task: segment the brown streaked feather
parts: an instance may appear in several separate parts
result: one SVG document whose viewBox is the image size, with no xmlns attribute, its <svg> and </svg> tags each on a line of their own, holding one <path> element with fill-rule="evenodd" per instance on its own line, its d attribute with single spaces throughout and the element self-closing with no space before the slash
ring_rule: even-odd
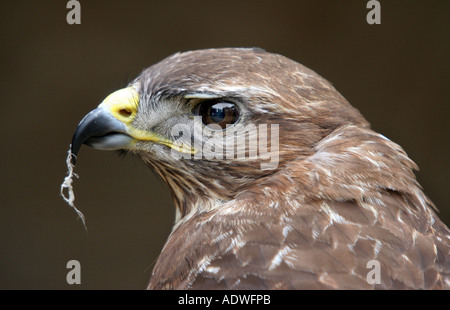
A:
<svg viewBox="0 0 450 310">
<path fill-rule="evenodd" d="M 154 268 L 148 288 L 153 289 L 432 289 L 450 289 L 450 231 L 434 213 L 434 206 L 423 192 L 414 175 L 415 164 L 398 145 L 370 129 L 369 123 L 324 79 L 311 70 L 285 57 L 252 49 L 217 49 L 176 54 L 145 70 L 135 82 L 140 93 L 140 110 L 134 121 L 137 128 L 149 129 L 149 120 L 170 105 L 181 106 L 179 98 L 191 93 L 213 93 L 222 98 L 237 97 L 247 110 L 247 114 L 242 116 L 245 121 L 257 124 L 280 125 L 279 166 L 273 171 L 260 171 L 259 161 L 243 160 L 201 160 L 181 159 L 176 162 L 151 150 L 136 152 L 162 176 L 172 192 L 178 213 L 176 224 Z M 381 268 L 381 284 L 370 285 L 366 280 L 369 260 L 379 260 Z"/>
<path fill-rule="evenodd" d="M 199 223 L 194 218 L 177 228 L 173 233 L 155 268 L 156 272 L 153 277 L 157 282 L 150 281 L 149 289 L 205 289 L 278 289 L 282 288 L 297 289 L 353 289 L 370 288 L 399 289 L 412 288 L 417 289 L 448 288 L 449 267 L 448 263 L 448 236 L 436 235 L 432 228 L 428 233 L 420 233 L 413 227 L 406 225 L 393 230 L 385 227 L 394 227 L 393 223 L 399 223 L 384 208 L 379 211 L 379 222 L 371 224 L 364 219 L 362 224 L 349 220 L 348 223 L 331 223 L 320 211 L 306 217 L 300 214 L 284 218 L 280 216 L 275 219 L 271 217 L 252 219 L 252 223 L 240 228 L 241 233 L 224 224 L 233 221 L 223 214 L 210 215 L 210 220 Z M 381 261 L 381 284 L 372 287 L 366 282 L 367 262 L 374 259 Z M 340 208 L 328 201 L 327 206 L 339 215 Z M 436 244 L 436 237 L 447 242 Z M 362 208 L 356 204 L 352 204 L 354 209 Z M 230 231 L 227 235 L 223 237 L 223 231 Z M 187 230 L 195 233 L 186 236 Z M 395 209 L 395 205 L 386 206 Z M 283 234 L 287 226 L 291 227 Z M 294 223 L 301 223 L 297 228 Z"/>
<path fill-rule="evenodd" d="M 221 289 L 361 289 L 366 288 L 401 289 L 410 288 L 417 289 L 448 288 L 450 268 L 449 261 L 449 236 L 448 231 L 431 209 L 431 204 L 417 185 L 409 170 L 413 165 L 399 148 L 393 148 L 391 142 L 365 129 L 360 133 L 354 131 L 350 134 L 343 128 L 338 139 L 330 138 L 330 146 L 324 142 L 320 147 L 330 155 L 333 161 L 323 161 L 311 158 L 291 163 L 289 169 L 282 170 L 267 180 L 262 180 L 242 193 L 239 198 L 209 212 L 195 215 L 174 230 L 159 260 L 149 288 L 192 289 L 214 288 Z M 366 282 L 367 262 L 374 259 L 381 262 L 381 283 L 373 286 Z M 319 176 L 318 180 L 313 178 L 299 188 L 297 178 L 303 177 L 297 171 L 309 166 L 312 161 Z M 283 191 L 291 194 L 281 197 L 260 188 L 270 183 L 288 185 Z M 381 159 L 375 155 L 369 160 L 364 160 L 365 153 L 375 149 L 385 149 Z M 378 170 L 371 160 L 378 160 L 385 163 L 390 170 Z M 320 169 L 331 169 L 331 165 L 343 171 L 327 175 Z M 348 149 L 356 145 L 362 146 L 357 153 Z M 363 187 L 361 180 L 363 172 L 365 182 Z M 352 191 L 352 185 L 362 187 Z M 310 188 L 307 192 L 302 192 L 303 187 Z M 337 155 L 350 155 L 341 158 Z"/>
</svg>

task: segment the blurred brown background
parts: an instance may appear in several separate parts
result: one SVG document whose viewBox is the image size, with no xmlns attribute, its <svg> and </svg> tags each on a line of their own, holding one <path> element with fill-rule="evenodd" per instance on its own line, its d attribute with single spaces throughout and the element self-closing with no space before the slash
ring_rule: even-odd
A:
<svg viewBox="0 0 450 310">
<path fill-rule="evenodd" d="M 75 213 L 59 196 L 59 187 L 66 173 L 66 152 L 77 124 L 85 114 L 95 107 L 111 92 L 124 86 L 144 68 L 177 51 L 214 47 L 260 47 L 289 57 L 311 68 L 330 81 L 371 122 L 374 129 L 400 144 L 422 170 L 416 174 L 426 192 L 440 209 L 440 216 L 449 226 L 450 212 L 448 188 L 449 154 L 449 23 L 450 1 L 381 1 L 381 25 L 367 25 L 365 1 L 86 1 L 81 0 L 81 25 L 67 25 L 66 20 L 66 1 L 2 1 L 0 12 L 1 109 L 0 212 L 0 289 L 145 289 L 153 265 L 169 233 L 174 217 L 174 210 L 168 191 L 160 180 L 136 158 L 129 156 L 122 158 L 111 152 L 102 152 L 83 146 L 75 172 L 81 176 L 75 182 L 76 205 L 86 216 L 88 228 L 87 234 Z M 66 263 L 73 258 L 81 262 L 81 286 L 66 284 Z"/>
</svg>

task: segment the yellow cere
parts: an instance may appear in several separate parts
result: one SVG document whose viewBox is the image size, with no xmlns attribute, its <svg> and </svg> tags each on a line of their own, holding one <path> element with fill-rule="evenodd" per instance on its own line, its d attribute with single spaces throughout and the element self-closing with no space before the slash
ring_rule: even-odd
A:
<svg viewBox="0 0 450 310">
<path fill-rule="evenodd" d="M 103 108 L 109 111 L 113 116 L 126 125 L 127 131 L 130 136 L 139 141 L 150 141 L 168 146 L 182 153 L 195 154 L 196 150 L 192 147 L 185 146 L 184 144 L 180 144 L 160 136 L 154 133 L 135 128 L 131 124 L 136 116 L 139 104 L 139 94 L 134 87 L 128 87 L 116 91 L 108 96 L 99 106 L 99 108 Z"/>
<path fill-rule="evenodd" d="M 106 109 L 115 117 L 119 120 L 126 124 L 130 124 L 135 117 L 138 109 L 139 101 L 139 95 L 136 89 L 132 87 L 126 87 L 128 88 L 121 89 L 109 95 L 99 106 Z"/>
</svg>

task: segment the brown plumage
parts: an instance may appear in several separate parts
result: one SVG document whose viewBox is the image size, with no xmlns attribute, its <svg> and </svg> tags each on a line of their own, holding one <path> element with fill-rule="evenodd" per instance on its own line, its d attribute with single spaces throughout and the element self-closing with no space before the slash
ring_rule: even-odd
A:
<svg viewBox="0 0 450 310">
<path fill-rule="evenodd" d="M 213 97 L 235 102 L 241 109 L 239 123 L 279 125 L 278 163 L 275 169 L 262 170 L 260 165 L 265 159 L 207 159 L 183 158 L 175 160 L 170 154 L 168 146 L 148 141 L 136 141 L 128 150 L 137 154 L 158 172 L 170 188 L 177 210 L 176 223 L 154 267 L 148 289 L 430 289 L 450 287 L 450 232 L 433 211 L 434 206 L 423 192 L 412 171 L 416 167 L 399 145 L 370 129 L 368 122 L 329 83 L 314 72 L 287 58 L 258 49 L 212 49 L 176 54 L 147 69 L 131 85 L 139 92 L 139 106 L 132 122 L 133 128 L 153 132 L 172 140 L 177 139 L 169 129 L 178 122 L 188 122 L 192 113 L 191 102 Z M 380 262 L 380 284 L 369 284 L 367 263 L 372 260 Z"/>
</svg>

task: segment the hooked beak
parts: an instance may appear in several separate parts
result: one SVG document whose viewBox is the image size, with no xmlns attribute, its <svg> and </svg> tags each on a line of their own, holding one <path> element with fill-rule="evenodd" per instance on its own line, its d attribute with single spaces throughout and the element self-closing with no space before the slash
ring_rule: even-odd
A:
<svg viewBox="0 0 450 310">
<path fill-rule="evenodd" d="M 71 146 L 72 162 L 75 166 L 77 156 L 82 144 L 85 144 L 94 148 L 102 150 L 112 150 L 125 149 L 131 146 L 134 139 L 127 133 L 125 124 L 117 119 L 108 111 L 103 106 L 95 109 L 86 115 L 79 124 L 73 137 Z"/>
<path fill-rule="evenodd" d="M 86 144 L 94 148 L 102 150 L 110 150 L 127 149 L 132 145 L 135 139 L 131 133 L 130 126 L 136 115 L 139 102 L 139 95 L 137 91 L 133 86 L 118 90 L 110 95 L 95 109 L 86 115 L 79 124 L 73 137 L 71 146 L 72 160 L 72 164 L 76 164 L 76 156 L 77 156 L 82 144 Z"/>
<path fill-rule="evenodd" d="M 158 143 L 174 149 L 180 152 L 193 154 L 195 151 L 190 147 L 178 144 L 153 132 L 136 128 L 132 123 L 136 116 L 138 111 L 139 101 L 139 95 L 137 90 L 131 86 L 114 92 L 110 95 L 95 109 L 86 115 L 79 124 L 73 137 L 71 146 L 72 160 L 72 164 L 75 165 L 78 153 L 82 145 L 85 144 L 97 149 L 104 150 L 108 150 L 131 149 L 137 141 L 148 141 Z"/>
</svg>

